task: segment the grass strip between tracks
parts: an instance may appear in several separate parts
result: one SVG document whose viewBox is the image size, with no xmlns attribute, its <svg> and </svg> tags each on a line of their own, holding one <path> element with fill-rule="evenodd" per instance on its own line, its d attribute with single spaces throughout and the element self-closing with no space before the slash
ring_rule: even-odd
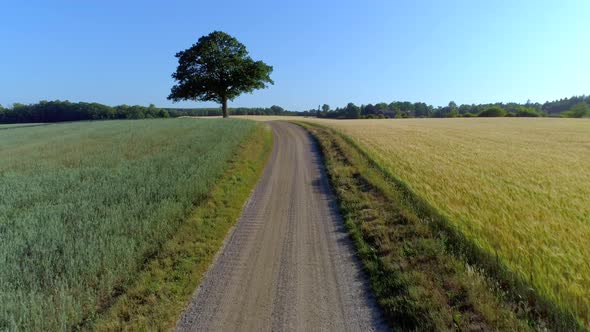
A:
<svg viewBox="0 0 590 332">
<path fill-rule="evenodd" d="M 443 217 L 414 194 L 398 179 L 384 171 L 370 156 L 345 135 L 324 126 L 301 122 L 296 122 L 308 129 L 318 142 L 322 151 L 331 183 L 338 198 L 341 212 L 370 280 L 371 287 L 386 318 L 392 328 L 408 330 L 526 330 L 547 328 L 553 330 L 583 330 L 572 315 L 561 312 L 549 302 L 541 298 L 521 280 L 515 280 L 502 266 L 498 266 L 491 255 L 477 251 L 467 240 L 448 226 Z"/>
<path fill-rule="evenodd" d="M 197 207 L 172 238 L 166 242 L 159 253 L 145 265 L 136 282 L 127 289 L 108 310 L 99 315 L 97 319 L 86 324 L 82 329 L 101 331 L 122 331 L 167 330 L 173 327 L 221 246 L 228 232 L 239 218 L 244 205 L 261 174 L 272 150 L 272 136 L 267 127 L 260 124 L 250 138 L 243 142 L 237 152 L 230 161 L 225 173 L 211 191 L 210 197 Z"/>
</svg>

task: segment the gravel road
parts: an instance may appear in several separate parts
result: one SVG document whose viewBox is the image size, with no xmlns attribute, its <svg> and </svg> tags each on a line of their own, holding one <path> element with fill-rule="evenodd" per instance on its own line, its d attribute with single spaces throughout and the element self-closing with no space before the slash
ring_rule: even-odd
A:
<svg viewBox="0 0 590 332">
<path fill-rule="evenodd" d="M 176 331 L 378 331 L 386 329 L 346 233 L 323 168 L 318 149 L 307 132 L 299 126 L 283 122 L 270 122 L 274 137 L 274 149 L 263 175 L 244 209 L 243 213 L 176 326 Z"/>
</svg>

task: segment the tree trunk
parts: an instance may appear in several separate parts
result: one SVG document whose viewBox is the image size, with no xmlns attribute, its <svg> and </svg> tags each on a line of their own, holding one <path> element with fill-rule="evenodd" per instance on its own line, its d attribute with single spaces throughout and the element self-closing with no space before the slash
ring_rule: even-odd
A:
<svg viewBox="0 0 590 332">
<path fill-rule="evenodd" d="M 225 96 L 222 100 L 222 110 L 223 118 L 228 118 L 227 103 L 227 99 Z"/>
</svg>

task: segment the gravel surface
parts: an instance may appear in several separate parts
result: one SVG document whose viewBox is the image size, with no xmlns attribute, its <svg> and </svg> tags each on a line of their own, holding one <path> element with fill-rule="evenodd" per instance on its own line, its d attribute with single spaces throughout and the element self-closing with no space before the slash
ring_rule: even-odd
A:
<svg viewBox="0 0 590 332">
<path fill-rule="evenodd" d="M 290 331 L 294 330 L 351 331 L 378 331 L 387 329 L 372 296 L 341 219 L 324 170 L 318 149 L 307 132 L 299 126 L 283 122 L 270 122 L 274 137 L 273 153 L 258 184 L 244 209 L 243 213 L 176 326 L 176 331 Z"/>
</svg>

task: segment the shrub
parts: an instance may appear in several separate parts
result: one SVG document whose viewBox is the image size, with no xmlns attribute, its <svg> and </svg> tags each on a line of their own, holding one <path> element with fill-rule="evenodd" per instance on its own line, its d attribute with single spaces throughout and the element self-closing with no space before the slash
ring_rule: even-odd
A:
<svg viewBox="0 0 590 332">
<path fill-rule="evenodd" d="M 453 109 L 449 112 L 448 117 L 450 118 L 454 118 L 459 116 L 459 113 L 457 109 Z"/>
<path fill-rule="evenodd" d="M 590 116 L 590 107 L 587 103 L 583 102 L 580 102 L 572 107 L 571 109 L 567 111 L 562 113 L 562 117 L 575 118 L 589 118 Z"/>
<path fill-rule="evenodd" d="M 519 107 L 516 112 L 515 116 L 520 117 L 540 117 L 541 115 L 533 108 L 523 107 Z"/>
<path fill-rule="evenodd" d="M 491 106 L 477 115 L 480 117 L 503 117 L 505 116 L 507 112 L 505 110 L 498 106 Z"/>
</svg>

